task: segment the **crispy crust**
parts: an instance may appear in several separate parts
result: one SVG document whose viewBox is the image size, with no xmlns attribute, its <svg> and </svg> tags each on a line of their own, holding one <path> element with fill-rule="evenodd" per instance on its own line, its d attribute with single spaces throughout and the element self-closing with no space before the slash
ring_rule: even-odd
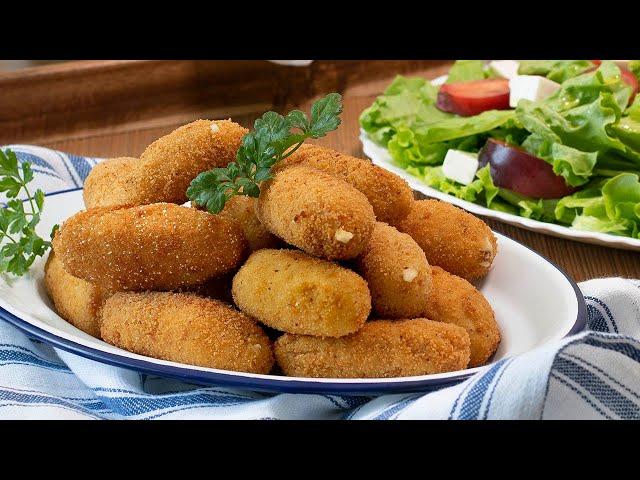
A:
<svg viewBox="0 0 640 480">
<path fill-rule="evenodd" d="M 278 172 L 272 180 L 263 183 L 256 210 L 259 219 L 266 228 L 278 237 L 312 255 L 332 260 L 355 258 L 363 249 L 369 240 L 375 221 L 373 209 L 364 195 L 349 184 L 318 170 L 302 166 L 294 166 Z"/>
<path fill-rule="evenodd" d="M 355 332 L 364 324 L 371 310 L 371 300 L 366 282 L 355 273 L 331 262 L 311 257 L 301 252 L 292 250 L 275 250 L 265 249 L 253 253 L 233 279 L 232 291 L 234 300 L 240 309 L 268 326 L 285 332 L 336 337 Z"/>
<path fill-rule="evenodd" d="M 76 214 L 64 223 L 53 240 L 54 247 L 66 270 L 73 275 L 112 290 L 171 290 L 200 284 L 211 278 L 225 274 L 240 264 L 245 257 L 246 243 L 238 225 L 226 219 L 190 208 L 164 203 L 133 207 L 98 207 Z"/>
<path fill-rule="evenodd" d="M 229 120 L 198 120 L 181 127 L 155 141 L 145 149 L 138 161 L 119 159 L 102 167 L 98 165 L 89 175 L 85 184 L 84 198 L 87 208 L 114 205 L 141 205 L 161 202 L 184 203 L 187 199 L 185 193 L 190 183 L 200 172 L 216 167 L 223 167 L 234 160 L 242 138 L 248 130 Z M 218 131 L 212 131 L 212 126 L 215 122 Z"/>
<path fill-rule="evenodd" d="M 457 325 L 465 329 L 469 335 L 471 343 L 471 352 L 470 367 L 484 365 L 495 352 L 501 340 L 500 332 L 491 306 L 484 296 L 472 285 L 468 281 L 447 272 L 441 268 L 434 266 L 432 270 L 433 289 L 428 301 L 427 312 L 428 317 L 434 320 Z"/>
<path fill-rule="evenodd" d="M 424 253 L 417 243 L 408 235 L 400 232 L 393 227 L 381 222 L 377 222 L 368 245 L 357 261 L 357 269 L 368 283 L 371 292 L 373 308 L 377 316 L 385 318 L 415 318 L 425 314 L 428 297 L 431 289 L 431 270 Z"/>
<path fill-rule="evenodd" d="M 423 200 L 414 202 L 412 209 L 407 218 L 398 225 L 399 230 L 410 235 L 422 248 L 430 264 L 439 266 L 449 272 L 469 280 L 479 279 L 487 275 L 497 251 L 497 241 L 495 236 L 488 226 L 480 219 L 448 203 L 435 200 Z"/>
<path fill-rule="evenodd" d="M 199 297 L 195 294 L 160 292 L 148 292 L 140 293 L 120 292 L 108 299 L 101 310 L 101 337 L 107 342 L 135 353 L 172 361 L 228 370 L 266 374 L 271 370 L 274 361 L 271 342 L 259 326 L 249 317 L 218 301 Z"/>
<path fill-rule="evenodd" d="M 422 319 L 392 321 L 384 320 L 369 321 L 357 333 L 337 339 L 285 334 L 275 342 L 276 361 L 286 375 L 291 376 L 325 378 L 368 378 L 399 377 L 439 373 L 465 369 L 469 360 L 469 338 L 464 329 L 456 326 Z"/>
<path fill-rule="evenodd" d="M 358 158 L 327 148 L 310 144 L 304 144 L 277 168 L 285 168 L 292 165 L 303 165 L 318 169 L 347 182 L 364 194 L 374 209 L 377 220 L 394 225 L 404 218 L 409 214 L 413 200 L 413 194 L 407 182 L 398 176 L 363 159 Z"/>
<path fill-rule="evenodd" d="M 98 286 L 73 276 L 65 271 L 62 264 L 53 251 L 51 251 L 44 268 L 45 275 L 44 280 L 47 292 L 54 305 L 57 312 L 60 316 L 79 329 L 92 336 L 100 338 L 98 314 L 99 309 L 105 300 L 111 294 Z"/>
<path fill-rule="evenodd" d="M 219 215 L 236 221 L 241 227 L 249 247 L 249 251 L 254 251 L 266 248 L 278 248 L 282 243 L 279 238 L 272 234 L 265 228 L 257 217 L 255 211 L 257 199 L 245 196 L 234 196 L 227 201 L 224 208 Z"/>
</svg>

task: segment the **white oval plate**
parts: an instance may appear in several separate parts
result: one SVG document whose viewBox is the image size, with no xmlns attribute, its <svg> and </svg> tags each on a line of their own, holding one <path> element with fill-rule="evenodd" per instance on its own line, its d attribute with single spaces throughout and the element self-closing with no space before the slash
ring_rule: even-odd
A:
<svg viewBox="0 0 640 480">
<path fill-rule="evenodd" d="M 495 219 L 512 225 L 556 237 L 603 246 L 635 251 L 640 251 L 640 239 L 636 239 L 603 233 L 578 230 L 564 226 L 535 220 L 504 212 L 496 211 L 480 205 L 460 199 L 452 195 L 442 192 L 427 185 L 421 180 L 396 165 L 387 149 L 377 144 L 361 129 L 360 138 L 365 155 L 371 159 L 373 163 L 398 175 L 407 181 L 412 188 L 426 195 L 458 206 L 472 213 Z M 447 75 L 432 80 L 432 84 L 438 86 L 444 83 Z"/>
<path fill-rule="evenodd" d="M 56 314 L 45 290 L 43 270 L 45 259 L 38 259 L 24 278 L 0 280 L 0 317 L 25 331 L 28 335 L 57 347 L 97 361 L 161 376 L 175 377 L 192 382 L 274 392 L 368 394 L 392 392 L 421 391 L 462 380 L 486 367 L 482 367 L 442 374 L 397 378 L 375 379 L 316 379 L 242 373 L 187 365 L 134 354 L 92 337 L 74 327 Z M 478 286 L 494 308 L 503 338 L 493 361 L 521 354 L 584 329 L 586 310 L 584 300 L 576 284 L 560 270 L 535 252 L 504 236 L 497 234 L 498 240 L 498 254 L 491 272 Z M 81 189 L 52 193 L 47 196 L 43 218 L 38 228 L 40 235 L 47 235 L 55 223 L 60 224 L 70 216 L 84 208 Z"/>
</svg>

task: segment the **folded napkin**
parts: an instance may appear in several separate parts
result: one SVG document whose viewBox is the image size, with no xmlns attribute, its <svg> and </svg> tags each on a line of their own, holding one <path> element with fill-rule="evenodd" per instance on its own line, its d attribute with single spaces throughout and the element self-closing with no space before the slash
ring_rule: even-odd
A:
<svg viewBox="0 0 640 480">
<path fill-rule="evenodd" d="M 8 323 L 0 322 L 0 418 L 9 419 L 51 419 L 640 419 L 640 281 L 612 278 L 587 281 L 579 284 L 587 304 L 587 331 L 515 358 L 502 359 L 463 383 L 427 393 L 387 395 L 377 397 L 326 395 L 267 394 L 224 388 L 206 387 L 144 374 L 103 364 L 77 356 L 31 339 Z M 98 159 L 76 156 L 32 146 L 11 145 L 20 160 L 29 160 L 34 166 L 36 184 L 48 193 L 80 186 Z"/>
</svg>

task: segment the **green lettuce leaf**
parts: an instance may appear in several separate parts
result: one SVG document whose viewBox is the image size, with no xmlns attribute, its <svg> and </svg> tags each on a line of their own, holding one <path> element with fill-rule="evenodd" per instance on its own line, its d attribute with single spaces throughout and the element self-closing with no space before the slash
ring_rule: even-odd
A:
<svg viewBox="0 0 640 480">
<path fill-rule="evenodd" d="M 521 75 L 539 75 L 544 76 L 556 82 L 561 83 L 569 79 L 580 75 L 595 65 L 592 62 L 585 60 L 524 60 L 519 63 L 518 73 Z"/>
<path fill-rule="evenodd" d="M 487 77 L 487 76 L 483 61 L 479 60 L 458 60 L 453 65 L 449 71 L 446 83 L 450 83 L 464 81 L 482 80 Z"/>
</svg>

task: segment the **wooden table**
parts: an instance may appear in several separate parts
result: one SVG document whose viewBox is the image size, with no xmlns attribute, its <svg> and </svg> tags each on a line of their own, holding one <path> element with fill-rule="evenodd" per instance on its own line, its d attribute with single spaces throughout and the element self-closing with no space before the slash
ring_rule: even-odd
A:
<svg viewBox="0 0 640 480">
<path fill-rule="evenodd" d="M 260 61 L 87 61 L 41 67 L 0 75 L 0 143 L 32 143 L 81 155 L 106 157 L 138 156 L 149 143 L 180 125 L 198 118 L 231 118 L 248 127 L 258 115 L 269 109 L 285 111 L 295 107 L 307 110 L 314 99 L 330 91 L 338 91 L 344 94 L 344 111 L 340 129 L 318 142 L 357 156 L 363 156 L 358 137 L 358 116 L 375 98 L 397 73 L 435 77 L 447 71 L 447 61 L 319 61 L 302 68 L 278 66 Z M 528 231 L 487 219 L 492 228 L 534 249 L 557 264 L 578 281 L 605 276 L 640 278 L 640 254 L 564 240 Z"/>
</svg>

